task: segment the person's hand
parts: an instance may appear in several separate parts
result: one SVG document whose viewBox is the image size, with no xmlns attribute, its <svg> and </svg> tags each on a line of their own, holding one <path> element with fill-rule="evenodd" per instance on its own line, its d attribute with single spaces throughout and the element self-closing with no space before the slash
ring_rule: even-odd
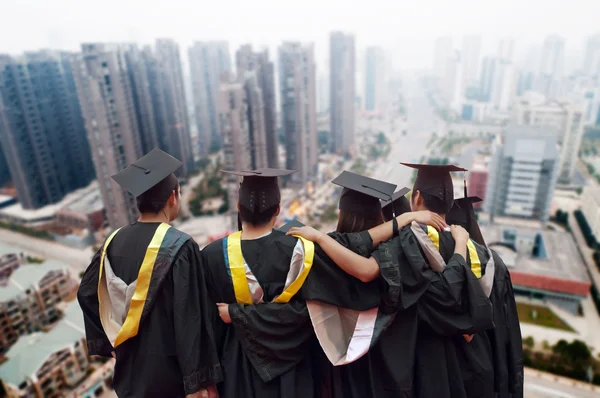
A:
<svg viewBox="0 0 600 398">
<path fill-rule="evenodd" d="M 217 304 L 219 315 L 223 322 L 227 324 L 231 324 L 232 322 L 229 312 L 229 304 L 221 303 L 217 303 Z"/>
<path fill-rule="evenodd" d="M 202 389 L 195 393 L 186 395 L 186 398 L 219 398 L 218 390 L 217 390 L 216 386 L 212 385 Z"/>
<path fill-rule="evenodd" d="M 424 211 L 420 211 L 412 212 L 413 220 L 417 222 L 422 224 L 429 225 L 435 228 L 439 231 L 443 231 L 448 226 L 443 218 L 443 217 L 438 214 L 426 210 Z"/>
<path fill-rule="evenodd" d="M 285 235 L 294 235 L 299 236 L 310 241 L 318 243 L 319 239 L 322 237 L 323 233 L 309 226 L 304 226 L 299 228 L 297 227 L 292 227 Z"/>
<path fill-rule="evenodd" d="M 469 237 L 469 233 L 462 227 L 458 225 L 451 225 L 450 227 L 452 236 L 456 242 L 467 244 Z"/>
</svg>

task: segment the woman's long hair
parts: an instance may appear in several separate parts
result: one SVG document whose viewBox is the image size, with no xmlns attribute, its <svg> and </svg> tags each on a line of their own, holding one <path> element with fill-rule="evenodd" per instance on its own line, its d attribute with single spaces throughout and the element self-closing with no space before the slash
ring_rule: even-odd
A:
<svg viewBox="0 0 600 398">
<path fill-rule="evenodd" d="M 363 216 L 350 211 L 340 210 L 337 223 L 336 232 L 343 233 L 351 233 L 364 231 L 382 224 L 384 221 L 382 212 L 380 211 L 370 217 Z"/>
</svg>

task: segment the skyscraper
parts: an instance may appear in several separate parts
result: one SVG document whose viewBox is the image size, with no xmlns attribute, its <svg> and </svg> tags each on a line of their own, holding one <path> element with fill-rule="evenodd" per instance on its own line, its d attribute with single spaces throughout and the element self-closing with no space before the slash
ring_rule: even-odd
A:
<svg viewBox="0 0 600 398">
<path fill-rule="evenodd" d="M 189 50 L 189 58 L 195 114 L 199 138 L 200 153 L 205 154 L 221 147 L 222 139 L 219 129 L 217 104 L 222 73 L 231 72 L 231 62 L 228 43 L 223 41 L 215 42 L 196 42 Z"/>
<path fill-rule="evenodd" d="M 564 51 L 565 43 L 562 37 L 555 35 L 551 35 L 545 38 L 543 46 L 539 70 L 539 74 L 555 80 L 562 78 L 564 70 Z"/>
<path fill-rule="evenodd" d="M 219 126 L 223 139 L 223 148 L 226 168 L 230 170 L 246 170 L 252 168 L 249 127 L 248 118 L 248 108 L 246 104 L 246 95 L 243 83 L 227 81 L 225 75 L 220 86 L 218 101 Z"/>
<path fill-rule="evenodd" d="M 460 52 L 456 51 L 451 58 L 448 59 L 446 64 L 447 68 L 445 79 L 445 96 L 449 106 L 454 112 L 460 112 L 464 101 L 465 85 L 465 81 L 462 74 L 463 72 L 462 63 L 463 61 Z"/>
<path fill-rule="evenodd" d="M 590 36 L 587 40 L 586 44 L 585 57 L 583 65 L 583 71 L 585 75 L 590 76 L 600 76 L 600 33 Z"/>
<path fill-rule="evenodd" d="M 0 144 L 21 204 L 25 209 L 34 209 L 60 201 L 67 193 L 87 185 L 94 177 L 94 170 L 90 158 L 90 152 L 73 78 L 72 54 L 49 52 L 27 53 L 18 59 L 5 56 L 0 57 Z"/>
<path fill-rule="evenodd" d="M 498 52 L 497 57 L 501 60 L 509 62 L 513 62 L 515 42 L 513 39 L 507 37 L 500 40 L 498 44 Z"/>
<path fill-rule="evenodd" d="M 516 92 L 516 72 L 513 64 L 507 61 L 501 60 L 496 64 L 491 95 L 491 100 L 496 108 L 497 109 L 503 111 L 508 110 L 514 99 Z"/>
<path fill-rule="evenodd" d="M 82 44 L 82 53 L 74 65 L 75 80 L 97 176 L 109 223 L 112 228 L 120 227 L 124 222 L 136 220 L 138 215 L 134 198 L 112 181 L 111 177 L 142 156 L 142 143 L 138 127 L 130 78 L 123 48 L 116 45 L 104 44 Z"/>
<path fill-rule="evenodd" d="M 314 49 L 312 44 L 304 44 L 292 42 L 285 42 L 279 48 L 279 69 L 281 109 L 282 125 L 285 139 L 286 157 L 286 168 L 299 171 L 291 176 L 292 180 L 298 182 L 307 182 L 316 175 L 317 159 L 316 103 L 316 84 L 315 80 L 316 68 L 314 60 Z"/>
<path fill-rule="evenodd" d="M 481 100 L 486 101 L 491 101 L 492 97 L 492 92 L 495 78 L 496 74 L 496 69 L 499 63 L 498 59 L 490 57 L 485 57 L 483 60 L 482 65 L 480 83 L 480 96 Z"/>
<path fill-rule="evenodd" d="M 515 105 L 513 122 L 519 125 L 539 126 L 553 129 L 558 132 L 558 142 L 561 146 L 558 162 L 558 177 L 560 182 L 569 182 L 573 178 L 579 150 L 584 132 L 584 124 L 585 116 L 582 104 L 568 101 L 550 100 L 543 96 L 536 93 L 530 93 L 518 101 Z"/>
<path fill-rule="evenodd" d="M 485 209 L 491 216 L 510 217 L 538 220 L 545 223 L 550 215 L 550 208 L 558 172 L 558 158 L 556 129 L 545 127 L 523 126 L 508 126 L 502 136 L 498 136 L 494 146 L 487 186 L 486 195 Z"/>
<path fill-rule="evenodd" d="M 463 37 L 462 52 L 461 50 L 462 57 L 463 77 L 466 87 L 472 87 L 476 85 L 479 77 L 479 67 L 481 47 L 481 36 L 471 35 Z"/>
<path fill-rule="evenodd" d="M 448 61 L 453 55 L 454 51 L 452 37 L 448 36 L 437 38 L 435 42 L 433 68 L 434 74 L 437 78 L 442 80 L 442 86 L 445 79 L 448 67 L 447 65 Z"/>
<path fill-rule="evenodd" d="M 243 79 L 247 82 L 246 87 L 246 94 L 249 101 L 250 112 L 254 114 L 251 120 L 261 121 L 263 127 L 255 132 L 251 132 L 251 136 L 262 137 L 264 134 L 264 139 L 257 141 L 263 142 L 266 150 L 265 162 L 265 166 L 256 166 L 259 167 L 279 168 L 278 145 L 277 116 L 275 90 L 275 81 L 274 64 L 269 58 L 268 50 L 264 50 L 260 52 L 253 52 L 251 45 L 244 45 L 236 52 L 236 60 L 238 79 Z M 254 109 L 262 108 L 262 115 L 256 114 Z M 258 127 L 254 122 L 251 127 L 253 131 Z M 261 148 L 263 144 L 260 144 L 257 148 Z M 258 149 L 255 153 L 261 153 Z M 264 129 L 264 133 L 260 131 Z"/>
<path fill-rule="evenodd" d="M 157 147 L 169 153 L 182 161 L 182 166 L 177 173 L 181 176 L 187 175 L 193 170 L 194 165 L 188 116 L 185 98 L 178 45 L 171 40 L 163 39 L 156 42 L 155 50 L 148 46 L 141 50 L 134 46 L 123 46 L 127 69 L 131 84 L 137 122 L 139 128 L 142 153 L 147 153 Z"/>
<path fill-rule="evenodd" d="M 320 73 L 317 82 L 317 110 L 319 114 L 326 113 L 329 109 L 329 90 L 330 88 L 327 74 L 323 73 Z"/>
<path fill-rule="evenodd" d="M 0 145 L 0 187 L 1 187 L 10 181 L 10 171 L 6 162 L 6 159 Z"/>
<path fill-rule="evenodd" d="M 333 139 L 332 148 L 335 152 L 342 153 L 348 153 L 354 145 L 355 129 L 355 43 L 354 36 L 338 32 L 332 32 L 330 36 L 330 127 L 330 134 Z"/>
<path fill-rule="evenodd" d="M 365 109 L 371 111 L 377 110 L 382 111 L 386 106 L 386 95 L 387 91 L 385 71 L 386 67 L 385 63 L 384 52 L 382 48 L 371 46 L 366 49 L 365 87 Z"/>
</svg>

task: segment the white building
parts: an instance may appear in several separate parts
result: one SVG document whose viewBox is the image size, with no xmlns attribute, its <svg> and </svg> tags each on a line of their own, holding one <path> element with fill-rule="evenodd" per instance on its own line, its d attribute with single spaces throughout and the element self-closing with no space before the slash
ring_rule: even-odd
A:
<svg viewBox="0 0 600 398">
<path fill-rule="evenodd" d="M 514 64 L 504 61 L 497 62 L 494 70 L 491 97 L 492 102 L 497 110 L 505 111 L 509 109 L 515 98 L 516 92 L 516 72 Z"/>
<path fill-rule="evenodd" d="M 436 39 L 435 44 L 433 64 L 433 71 L 435 76 L 443 82 L 445 79 L 447 71 L 447 65 L 448 61 L 452 56 L 454 51 L 452 37 L 447 36 L 445 37 L 440 37 Z"/>
<path fill-rule="evenodd" d="M 514 39 L 508 38 L 504 38 L 499 41 L 498 48 L 498 58 L 505 61 L 509 62 L 513 62 L 515 42 Z"/>
<path fill-rule="evenodd" d="M 586 48 L 585 57 L 583 65 L 583 73 L 588 76 L 600 76 L 600 32 L 594 35 L 589 37 L 586 43 Z"/>
<path fill-rule="evenodd" d="M 365 110 L 372 111 L 384 111 L 387 103 L 386 64 L 384 50 L 380 47 L 372 46 L 366 48 L 365 67 Z"/>
<path fill-rule="evenodd" d="M 481 48 L 481 36 L 470 35 L 463 38 L 462 53 L 463 78 L 465 81 L 465 86 L 470 88 L 477 85 L 479 74 L 479 67 Z"/>
<path fill-rule="evenodd" d="M 494 144 L 493 153 L 486 191 L 485 208 L 492 218 L 497 217 L 513 217 L 546 222 L 549 217 L 550 208 L 558 169 L 557 133 L 553 128 L 532 126 L 508 126 L 503 135 L 499 136 Z"/>
<path fill-rule="evenodd" d="M 518 125 L 544 126 L 553 128 L 558 131 L 558 141 L 561 146 L 559 162 L 559 181 L 568 182 L 572 180 L 575 170 L 579 150 L 584 132 L 584 110 L 581 103 L 564 100 L 547 100 L 543 95 L 529 92 L 518 100 L 514 108 L 513 122 Z"/>
<path fill-rule="evenodd" d="M 589 225 L 593 235 L 598 238 L 600 238 L 600 188 L 595 184 L 587 184 L 581 196 L 581 209 Z"/>
<path fill-rule="evenodd" d="M 564 54 L 565 42 L 562 37 L 555 35 L 549 35 L 545 40 L 543 45 L 540 65 L 539 70 L 539 74 L 549 76 L 556 80 L 562 78 L 564 71 Z"/>
<path fill-rule="evenodd" d="M 448 59 L 446 76 L 445 81 L 445 97 L 450 109 L 457 113 L 461 112 L 464 100 L 465 86 L 465 82 L 463 78 L 463 71 L 460 52 L 456 51 L 452 57 Z"/>
</svg>

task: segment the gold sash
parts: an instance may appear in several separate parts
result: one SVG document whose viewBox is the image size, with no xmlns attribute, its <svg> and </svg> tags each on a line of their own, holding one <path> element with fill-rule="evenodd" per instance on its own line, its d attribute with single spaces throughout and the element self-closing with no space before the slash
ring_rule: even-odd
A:
<svg viewBox="0 0 600 398">
<path fill-rule="evenodd" d="M 476 248 L 471 239 L 469 239 L 467 243 L 467 247 L 472 271 L 478 279 L 482 277 L 482 273 L 481 264 Z M 435 228 L 431 226 L 427 226 L 427 234 L 437 249 L 439 250 L 439 232 Z"/>
</svg>

